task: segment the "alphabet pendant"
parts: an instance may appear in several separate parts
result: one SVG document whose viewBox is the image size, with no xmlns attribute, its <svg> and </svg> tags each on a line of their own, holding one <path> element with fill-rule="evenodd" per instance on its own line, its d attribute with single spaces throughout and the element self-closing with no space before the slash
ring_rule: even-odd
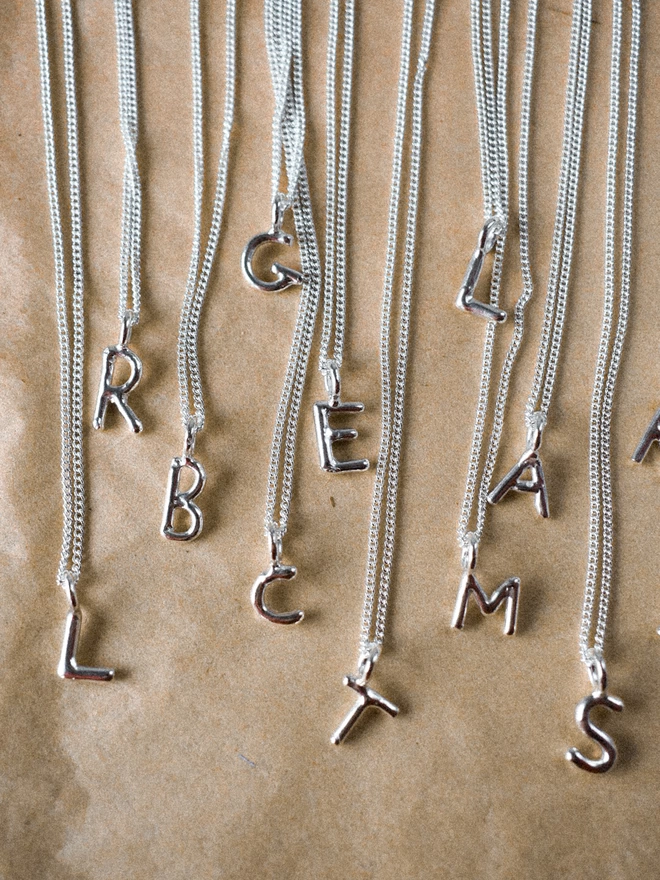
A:
<svg viewBox="0 0 660 880">
<path fill-rule="evenodd" d="M 538 452 L 541 444 L 544 419 L 541 413 L 534 413 L 534 420 L 528 431 L 526 450 L 515 466 L 510 470 L 488 495 L 488 501 L 492 504 L 498 504 L 510 490 L 535 494 L 535 503 L 536 509 L 540 516 L 547 518 L 549 514 L 548 497 L 543 468 Z M 523 474 L 529 470 L 530 479 L 522 479 Z"/>
<path fill-rule="evenodd" d="M 596 706 L 603 706 L 613 711 L 621 712 L 625 706 L 620 698 L 606 694 L 607 681 L 604 660 L 599 652 L 593 651 L 590 660 L 589 673 L 595 690 L 578 703 L 575 712 L 576 724 L 583 733 L 598 744 L 601 748 L 601 756 L 596 759 L 587 758 L 576 748 L 568 749 L 565 756 L 567 760 L 582 769 L 592 773 L 604 773 L 611 769 L 616 760 L 617 754 L 615 743 L 611 737 L 591 722 L 590 713 Z"/>
<path fill-rule="evenodd" d="M 119 344 L 104 349 L 102 370 L 93 421 L 94 428 L 101 430 L 104 428 L 107 409 L 110 404 L 114 405 L 126 421 L 129 427 L 135 434 L 143 431 L 143 425 L 131 408 L 127 401 L 128 394 L 138 385 L 142 375 L 142 363 L 140 359 L 128 346 L 132 329 L 132 312 L 127 309 L 122 324 Z M 113 376 L 116 363 L 119 359 L 127 362 L 130 368 L 130 375 L 126 381 L 118 385 L 113 384 Z"/>
<path fill-rule="evenodd" d="M 369 652 L 361 657 L 357 675 L 345 675 L 342 683 L 354 690 L 358 696 L 358 699 L 331 737 L 331 743 L 337 745 L 341 744 L 351 731 L 365 710 L 371 706 L 380 709 L 395 718 L 400 711 L 397 706 L 367 685 L 379 653 L 378 646 L 372 645 Z"/>
<path fill-rule="evenodd" d="M 463 554 L 463 564 L 464 570 L 460 583 L 451 624 L 453 628 L 462 629 L 465 622 L 470 595 L 473 595 L 482 614 L 487 615 L 494 613 L 501 604 L 505 604 L 505 611 L 504 634 L 509 635 L 515 634 L 517 620 L 520 586 L 520 579 L 516 577 L 509 578 L 502 582 L 489 597 L 484 591 L 472 572 L 476 564 L 476 539 L 473 534 L 469 532 Z"/>
<path fill-rule="evenodd" d="M 652 444 L 657 441 L 660 442 L 660 408 L 654 415 L 652 420 L 636 449 L 632 457 L 633 461 L 641 464 Z"/>
<path fill-rule="evenodd" d="M 266 588 L 272 583 L 279 580 L 290 580 L 296 576 L 297 570 L 294 566 L 286 566 L 281 563 L 282 543 L 282 536 L 278 529 L 273 529 L 269 534 L 269 545 L 271 561 L 267 569 L 255 580 L 251 592 L 251 602 L 258 615 L 272 623 L 287 625 L 299 623 L 304 617 L 304 612 L 300 610 L 288 612 L 275 612 L 266 605 L 265 597 Z"/>
<path fill-rule="evenodd" d="M 258 277 L 255 273 L 252 265 L 256 250 L 263 244 L 272 243 L 289 246 L 293 245 L 293 237 L 289 234 L 282 231 L 282 226 L 285 210 L 288 206 L 283 198 L 278 196 L 273 205 L 272 228 L 267 232 L 258 234 L 251 238 L 243 251 L 242 260 L 243 273 L 250 284 L 257 289 L 267 292 L 281 292 L 295 285 L 300 285 L 304 282 L 302 274 L 296 270 L 284 266 L 277 262 L 272 264 L 271 270 L 275 277 L 274 281 L 267 281 Z"/>
<path fill-rule="evenodd" d="M 475 299 L 474 294 L 483 266 L 485 257 L 495 247 L 497 240 L 504 232 L 503 223 L 497 218 L 493 217 L 486 221 L 479 234 L 477 242 L 477 246 L 470 259 L 464 279 L 456 300 L 457 308 L 500 324 L 507 319 L 507 313 L 495 306 Z"/>
<path fill-rule="evenodd" d="M 316 402 L 313 407 L 314 421 L 319 454 L 319 459 L 322 470 L 331 473 L 341 473 L 367 470 L 370 462 L 366 459 L 356 460 L 339 460 L 334 456 L 333 443 L 355 439 L 359 436 L 356 429 L 333 429 L 329 423 L 330 416 L 337 413 L 360 413 L 364 411 L 364 404 L 357 402 L 340 402 L 340 387 L 341 383 L 338 366 L 335 361 L 329 361 L 324 373 L 325 382 L 328 393 L 328 402 Z"/>
<path fill-rule="evenodd" d="M 65 572 L 62 585 L 69 599 L 70 607 L 66 620 L 64 636 L 60 658 L 57 671 L 59 677 L 66 680 L 112 681 L 114 677 L 114 669 L 83 666 L 78 663 L 76 657 L 82 622 L 82 613 L 78 605 L 75 589 L 75 584 L 70 572 Z"/>
<path fill-rule="evenodd" d="M 186 439 L 183 456 L 172 458 L 168 478 L 161 533 L 166 539 L 178 541 L 190 541 L 199 536 L 203 527 L 203 513 L 194 500 L 203 490 L 206 480 L 206 475 L 201 463 L 192 457 L 197 429 L 195 419 L 191 416 L 186 429 Z M 189 519 L 188 528 L 184 531 L 177 531 L 174 527 L 174 518 L 176 510 L 183 510 Z M 180 489 L 181 472 L 187 468 L 194 474 L 193 485 L 186 492 Z"/>
</svg>

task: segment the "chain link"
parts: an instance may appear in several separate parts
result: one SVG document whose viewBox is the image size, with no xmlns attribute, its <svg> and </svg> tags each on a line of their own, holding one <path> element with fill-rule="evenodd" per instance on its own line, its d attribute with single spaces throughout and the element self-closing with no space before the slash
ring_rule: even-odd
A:
<svg viewBox="0 0 660 880">
<path fill-rule="evenodd" d="M 115 0 L 115 13 L 118 71 L 119 113 L 120 125 L 125 151 L 125 160 L 123 178 L 121 246 L 120 248 L 119 319 L 123 322 L 128 313 L 131 326 L 137 325 L 140 316 L 141 296 L 140 263 L 141 259 L 141 219 L 142 209 L 141 184 L 137 160 L 138 116 L 134 28 L 132 0 Z M 130 309 L 128 304 L 129 286 L 131 295 Z"/>
<path fill-rule="evenodd" d="M 198 354 L 199 323 L 221 231 L 227 185 L 230 144 L 234 115 L 236 69 L 236 0 L 226 0 L 225 25 L 225 95 L 221 145 L 210 227 L 204 254 L 202 259 L 202 209 L 204 188 L 203 114 L 201 48 L 199 13 L 199 0 L 190 0 L 190 18 L 193 120 L 194 215 L 193 244 L 186 288 L 180 318 L 177 353 L 179 390 L 182 423 L 185 430 L 193 419 L 198 431 L 204 427 L 205 412 Z"/>
<path fill-rule="evenodd" d="M 333 361 L 339 369 L 342 365 L 345 333 L 346 298 L 346 224 L 353 68 L 355 8 L 354 0 L 344 0 L 343 39 L 340 127 L 338 145 L 336 133 L 337 100 L 336 89 L 337 48 L 339 33 L 339 10 L 341 0 L 331 0 L 330 8 L 327 60 L 326 95 L 326 216 L 323 326 L 320 346 L 319 367 L 321 371 L 327 370 L 329 361 Z M 332 358 L 329 353 L 334 323 L 334 346 Z"/>
<path fill-rule="evenodd" d="M 317 313 L 322 280 L 321 264 L 313 218 L 309 186 L 302 148 L 304 142 L 305 120 L 304 108 L 300 0 L 267 0 L 265 20 L 266 43 L 276 101 L 276 115 L 281 121 L 277 134 L 284 149 L 291 200 L 300 252 L 303 281 L 295 327 L 282 390 L 278 405 L 271 447 L 264 523 L 266 533 L 280 538 L 286 533 L 291 502 L 298 422 Z M 277 108 L 278 97 L 283 91 L 287 96 L 285 105 L 281 110 Z M 282 70 L 288 70 L 286 88 L 281 83 Z M 295 178 L 297 186 L 290 189 Z"/>
<path fill-rule="evenodd" d="M 619 149 L 619 120 L 622 25 L 622 0 L 613 0 L 612 49 L 610 79 L 610 110 L 606 188 L 605 272 L 603 316 L 591 407 L 589 457 L 590 506 L 588 563 L 579 643 L 581 660 L 589 665 L 591 650 L 589 644 L 593 627 L 593 614 L 599 576 L 598 614 L 592 646 L 602 658 L 611 590 L 613 562 L 613 513 L 611 467 L 611 421 L 614 392 L 628 320 L 632 250 L 632 236 L 639 56 L 641 25 L 641 8 L 639 0 L 632 0 L 632 19 L 629 69 L 626 145 L 621 246 L 621 270 L 618 317 L 613 339 L 612 332 L 615 298 L 616 247 L 617 233 L 617 169 Z"/>
<path fill-rule="evenodd" d="M 404 7 L 389 211 L 388 233 L 382 306 L 380 351 L 382 394 L 382 427 L 370 522 L 365 585 L 365 594 L 360 637 L 360 656 L 366 655 L 372 645 L 383 645 L 394 554 L 398 488 L 404 415 L 405 391 L 409 349 L 410 320 L 418 209 L 422 136 L 424 81 L 429 56 L 435 7 L 435 0 L 426 0 L 417 66 L 412 91 L 411 138 L 405 242 L 401 288 L 398 346 L 393 405 L 390 354 L 390 340 L 394 279 L 397 250 L 404 142 L 408 124 L 407 113 L 414 0 L 405 0 Z M 383 528 L 383 501 L 385 497 L 385 511 Z"/>
<path fill-rule="evenodd" d="M 498 40 L 498 70 L 496 83 L 494 71 L 491 0 L 471 0 L 471 19 L 472 51 L 481 162 L 481 170 L 485 220 L 498 217 L 503 230 L 496 242 L 490 287 L 490 303 L 496 307 L 499 303 L 502 270 L 508 223 L 508 185 L 509 178 L 506 105 L 508 70 L 508 36 L 510 7 L 509 0 L 501 0 Z M 480 383 L 465 491 L 457 530 L 458 546 L 465 547 L 479 482 L 479 474 L 489 401 L 496 324 L 490 320 L 486 326 Z M 485 469 L 479 489 L 478 505 L 477 544 L 481 538 L 485 517 L 488 484 L 484 487 Z M 508 378 L 503 371 L 498 402 L 503 412 L 508 392 Z M 500 436 L 492 433 L 487 466 L 492 469 L 489 458 L 496 457 Z M 508 356 L 505 366 L 510 358 L 509 374 L 517 349 Z M 531 67 L 524 70 L 530 78 L 531 89 Z"/>
<path fill-rule="evenodd" d="M 63 586 L 69 576 L 75 586 L 80 574 L 84 540 L 85 518 L 85 495 L 82 416 L 83 410 L 84 319 L 84 287 L 79 162 L 79 145 L 76 94 L 74 35 L 70 0 L 61 0 L 64 80 L 66 105 L 67 157 L 69 184 L 70 254 L 65 254 L 58 180 L 45 0 L 35 0 L 47 179 L 54 257 L 56 304 L 60 361 L 61 469 L 63 504 L 63 536 L 57 580 Z M 70 303 L 67 288 L 67 262 L 70 258 L 72 289 Z"/>
</svg>

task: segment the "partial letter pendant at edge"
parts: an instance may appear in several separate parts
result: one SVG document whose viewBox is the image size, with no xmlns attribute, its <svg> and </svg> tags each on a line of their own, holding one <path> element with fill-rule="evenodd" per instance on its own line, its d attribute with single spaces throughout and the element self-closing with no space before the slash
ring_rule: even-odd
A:
<svg viewBox="0 0 660 880">
<path fill-rule="evenodd" d="M 288 206 L 282 198 L 278 197 L 273 204 L 272 226 L 268 232 L 257 234 L 247 243 L 242 256 L 242 266 L 245 277 L 252 286 L 265 292 L 281 292 L 295 285 L 300 285 L 304 282 L 302 274 L 296 270 L 283 266 L 277 262 L 272 264 L 271 270 L 275 277 L 274 281 L 267 281 L 260 278 L 255 274 L 252 264 L 256 250 L 263 244 L 272 243 L 289 246 L 293 245 L 293 237 L 289 234 L 282 231 L 284 212 Z"/>
<path fill-rule="evenodd" d="M 364 404 L 357 402 L 340 402 L 341 383 L 338 365 L 335 361 L 329 361 L 324 371 L 324 376 L 328 397 L 328 402 L 316 402 L 313 406 L 314 421 L 321 469 L 330 473 L 339 473 L 361 471 L 369 469 L 369 463 L 368 459 L 354 460 L 338 460 L 335 456 L 333 450 L 333 443 L 355 439 L 359 436 L 357 430 L 351 428 L 347 429 L 333 429 L 329 422 L 330 416 L 337 413 L 360 413 L 364 411 Z"/>
<path fill-rule="evenodd" d="M 611 769 L 616 760 L 617 754 L 615 743 L 611 737 L 592 723 L 589 716 L 592 709 L 598 706 L 603 706 L 613 711 L 620 712 L 624 709 L 623 701 L 617 697 L 609 695 L 606 691 L 607 682 L 604 659 L 594 650 L 589 671 L 594 688 L 593 692 L 578 703 L 575 712 L 576 724 L 584 734 L 600 745 L 603 754 L 597 759 L 586 758 L 577 748 L 569 748 L 565 755 L 566 759 L 580 768 L 592 773 L 604 773 Z"/>
<path fill-rule="evenodd" d="M 103 352 L 102 370 L 93 421 L 94 428 L 100 430 L 104 428 L 107 409 L 110 404 L 114 405 L 126 421 L 132 431 L 137 434 L 143 430 L 143 425 L 128 404 L 127 399 L 128 394 L 138 385 L 142 375 L 142 363 L 140 359 L 128 346 L 132 330 L 132 312 L 127 310 L 122 321 L 119 343 L 114 346 L 107 347 Z M 130 374 L 127 380 L 119 385 L 113 384 L 113 376 L 117 360 L 124 360 L 129 364 Z"/>
<path fill-rule="evenodd" d="M 637 463 L 641 463 L 645 457 L 653 442 L 660 442 L 660 409 L 656 411 L 650 424 L 637 447 L 631 459 Z"/>
<path fill-rule="evenodd" d="M 473 594 L 480 610 L 483 615 L 489 615 L 495 612 L 501 604 L 505 603 L 505 613 L 504 634 L 509 635 L 515 634 L 517 620 L 520 586 L 520 579 L 516 577 L 509 578 L 502 582 L 489 597 L 482 588 L 473 573 L 476 563 L 476 543 L 474 537 L 471 532 L 468 536 L 468 543 L 463 552 L 463 566 L 464 570 L 460 583 L 451 624 L 452 628 L 463 629 L 470 595 Z"/>
<path fill-rule="evenodd" d="M 182 541 L 190 541 L 199 536 L 203 527 L 203 516 L 201 510 L 194 500 L 203 490 L 206 480 L 206 476 L 203 466 L 192 456 L 197 429 L 194 424 L 195 420 L 192 416 L 188 422 L 185 445 L 183 455 L 172 459 L 168 477 L 164 512 L 161 527 L 161 534 L 169 540 Z M 184 531 L 177 531 L 174 527 L 174 518 L 176 510 L 183 510 L 189 519 L 189 527 Z M 193 485 L 186 491 L 180 490 L 181 471 L 188 468 L 194 475 Z"/>
<path fill-rule="evenodd" d="M 358 694 L 358 699 L 331 737 L 331 743 L 337 745 L 341 744 L 351 731 L 365 710 L 370 707 L 378 708 L 393 717 L 398 716 L 399 710 L 397 706 L 367 685 L 380 651 L 377 645 L 372 645 L 370 651 L 360 659 L 357 675 L 345 675 L 342 683 L 354 690 Z"/>
<path fill-rule="evenodd" d="M 477 246 L 470 259 L 463 282 L 456 299 L 455 305 L 459 309 L 498 323 L 504 322 L 507 317 L 507 312 L 495 306 L 475 299 L 474 294 L 483 266 L 485 257 L 495 247 L 497 240 L 504 232 L 503 224 L 499 218 L 491 217 L 484 225 L 481 230 L 477 241 Z"/>
<path fill-rule="evenodd" d="M 543 468 L 538 452 L 541 444 L 544 419 L 541 413 L 533 413 L 533 422 L 528 429 L 526 450 L 517 463 L 503 478 L 488 495 L 488 501 L 492 504 L 498 504 L 510 490 L 535 494 L 535 508 L 541 517 L 547 518 L 549 513 L 548 497 Z M 521 478 L 525 471 L 529 471 L 531 479 L 525 480 Z"/>
<path fill-rule="evenodd" d="M 266 588 L 272 583 L 279 580 L 289 580 L 294 578 L 297 573 L 296 567 L 283 565 L 281 561 L 282 547 L 282 536 L 278 529 L 272 529 L 268 536 L 271 561 L 267 569 L 255 580 L 251 592 L 251 602 L 258 615 L 272 623 L 287 625 L 293 625 L 303 620 L 305 613 L 301 610 L 286 612 L 277 612 L 272 610 L 266 605 L 265 596 Z"/>
</svg>

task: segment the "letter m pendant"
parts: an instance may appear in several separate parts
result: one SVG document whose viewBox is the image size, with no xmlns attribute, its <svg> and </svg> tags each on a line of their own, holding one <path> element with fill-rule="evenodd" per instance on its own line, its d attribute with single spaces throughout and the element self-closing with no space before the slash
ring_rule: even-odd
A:
<svg viewBox="0 0 660 880">
<path fill-rule="evenodd" d="M 470 595 L 472 593 L 482 614 L 487 615 L 494 613 L 501 604 L 505 604 L 505 612 L 504 635 L 514 635 L 516 627 L 520 584 L 519 578 L 511 577 L 502 582 L 489 597 L 484 591 L 477 580 L 471 572 L 464 572 L 459 588 L 451 626 L 457 629 L 463 629 Z"/>
</svg>

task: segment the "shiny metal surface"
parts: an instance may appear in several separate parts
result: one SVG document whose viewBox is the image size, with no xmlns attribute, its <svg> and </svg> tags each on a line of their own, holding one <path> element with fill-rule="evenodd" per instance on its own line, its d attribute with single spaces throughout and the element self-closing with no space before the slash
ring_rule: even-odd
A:
<svg viewBox="0 0 660 880">
<path fill-rule="evenodd" d="M 632 458 L 632 460 L 638 463 L 642 462 L 651 446 L 655 442 L 660 442 L 660 409 L 658 409 L 654 415 L 652 420 L 634 452 Z"/>
<path fill-rule="evenodd" d="M 397 706 L 367 685 L 380 651 L 380 645 L 372 644 L 361 656 L 357 675 L 345 675 L 342 683 L 354 690 L 359 697 L 353 707 L 347 714 L 331 737 L 331 743 L 337 745 L 342 743 L 349 734 L 365 710 L 371 706 L 380 709 L 395 718 L 400 711 Z"/>
<path fill-rule="evenodd" d="M 203 527 L 203 516 L 201 510 L 194 500 L 203 490 L 206 480 L 206 474 L 200 462 L 188 455 L 184 455 L 173 458 L 169 470 L 163 518 L 161 526 L 161 534 L 169 540 L 182 541 L 190 541 L 199 536 Z M 185 531 L 177 531 L 173 524 L 176 509 L 184 510 L 191 522 Z M 179 489 L 182 469 L 190 469 L 194 475 L 193 485 L 186 491 Z"/>
<path fill-rule="evenodd" d="M 617 751 L 613 739 L 590 721 L 590 712 L 595 708 L 601 706 L 620 713 L 625 708 L 621 699 L 607 694 L 607 678 L 604 658 L 599 650 L 591 649 L 587 657 L 588 671 L 594 691 L 579 702 L 575 711 L 576 724 L 582 732 L 601 746 L 601 756 L 596 759 L 586 758 L 577 748 L 570 748 L 565 755 L 567 760 L 584 770 L 594 773 L 603 773 L 611 769 L 617 757 Z"/>
<path fill-rule="evenodd" d="M 463 629 L 470 595 L 473 595 L 482 614 L 487 615 L 494 613 L 501 604 L 505 603 L 505 620 L 503 632 L 507 635 L 515 634 L 517 619 L 520 585 L 520 579 L 516 577 L 508 578 L 497 587 L 489 597 L 484 591 L 470 569 L 466 569 L 461 579 L 456 600 L 451 626 L 457 629 Z"/>
<path fill-rule="evenodd" d="M 276 530 L 268 535 L 271 562 L 267 569 L 255 580 L 251 592 L 251 602 L 257 614 L 272 623 L 287 625 L 299 623 L 304 617 L 304 612 L 300 610 L 288 612 L 276 612 L 269 608 L 265 601 L 265 592 L 267 587 L 274 582 L 280 580 L 290 580 L 296 576 L 297 570 L 295 566 L 289 566 L 281 564 L 282 542 L 282 534 Z"/>
<path fill-rule="evenodd" d="M 525 451 L 514 467 L 510 470 L 488 495 L 488 501 L 492 504 L 496 504 L 503 499 L 509 491 L 525 492 L 535 494 L 535 507 L 540 516 L 547 518 L 549 514 L 548 496 L 542 463 L 538 451 L 540 447 L 542 438 L 542 427 L 536 422 L 528 428 L 527 445 Z M 522 479 L 523 474 L 528 471 L 531 479 Z"/>
<path fill-rule="evenodd" d="M 475 299 L 474 294 L 484 264 L 485 256 L 493 250 L 499 237 L 504 233 L 504 225 L 501 220 L 495 217 L 491 217 L 486 221 L 479 234 L 476 247 L 470 259 L 463 282 L 457 296 L 456 303 L 457 308 L 500 324 L 508 318 L 506 311 Z"/>
<path fill-rule="evenodd" d="M 58 674 L 62 679 L 71 680 L 112 681 L 115 673 L 113 669 L 90 667 L 78 664 L 76 657 L 82 622 L 82 613 L 78 607 L 71 609 L 67 615 L 62 649 L 59 663 L 57 669 Z"/>
<path fill-rule="evenodd" d="M 259 278 L 255 273 L 252 265 L 255 254 L 258 248 L 265 244 L 274 243 L 291 247 L 294 240 L 292 235 L 282 231 L 282 226 L 286 204 L 276 198 L 273 204 L 273 222 L 269 231 L 255 235 L 249 240 L 242 254 L 242 267 L 245 277 L 253 287 L 266 292 L 281 292 L 295 285 L 301 285 L 303 281 L 303 276 L 301 272 L 284 266 L 277 262 L 273 263 L 271 270 L 276 279 L 269 281 Z"/>
<path fill-rule="evenodd" d="M 112 404 L 116 407 L 134 433 L 140 433 L 143 429 L 142 423 L 132 410 L 127 401 L 127 395 L 139 384 L 142 374 L 142 363 L 139 357 L 123 343 L 108 347 L 103 351 L 102 369 L 93 420 L 94 429 L 103 429 L 108 406 Z M 117 360 L 122 360 L 128 363 L 130 368 L 130 374 L 126 381 L 118 385 L 113 384 L 113 374 Z"/>
</svg>

